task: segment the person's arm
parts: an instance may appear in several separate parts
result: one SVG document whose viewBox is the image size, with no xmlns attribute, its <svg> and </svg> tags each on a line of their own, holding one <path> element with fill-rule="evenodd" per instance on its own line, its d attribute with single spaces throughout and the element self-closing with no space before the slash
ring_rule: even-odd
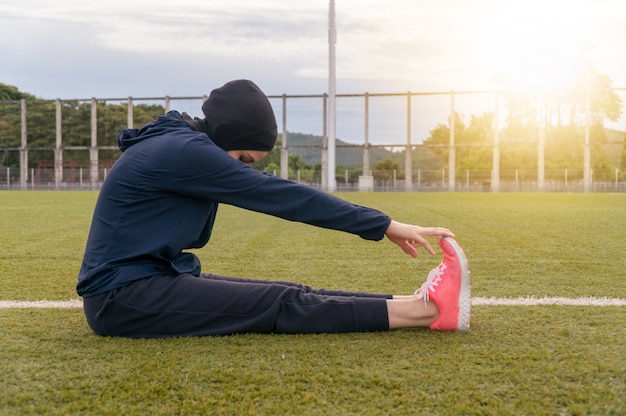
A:
<svg viewBox="0 0 626 416">
<path fill-rule="evenodd" d="M 305 223 L 321 227 L 348 232 L 369 240 L 379 240 L 386 236 L 407 254 L 417 258 L 417 248 L 423 247 L 433 255 L 434 251 L 424 237 L 433 236 L 454 236 L 449 230 L 442 228 L 427 228 L 396 222 L 383 213 L 371 208 L 358 206 L 319 190 L 282 179 L 261 174 L 233 158 L 212 144 L 197 140 L 188 144 L 179 158 L 174 174 L 167 176 L 172 191 L 186 194 L 201 199 L 205 198 L 286 219 Z"/>
<path fill-rule="evenodd" d="M 286 219 L 325 228 L 348 232 L 369 240 L 382 240 L 391 220 L 385 213 L 371 208 L 359 206 L 317 189 L 280 178 L 259 173 L 240 161 L 236 160 L 210 142 L 199 138 L 186 144 L 176 159 L 175 163 L 169 171 L 164 173 L 163 181 L 159 185 L 170 191 L 202 200 L 211 200 Z"/>
</svg>

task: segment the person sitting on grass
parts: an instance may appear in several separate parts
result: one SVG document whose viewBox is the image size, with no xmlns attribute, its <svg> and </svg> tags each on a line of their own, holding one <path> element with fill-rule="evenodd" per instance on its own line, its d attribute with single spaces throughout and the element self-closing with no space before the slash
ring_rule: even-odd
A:
<svg viewBox="0 0 626 416">
<path fill-rule="evenodd" d="M 468 330 L 470 318 L 470 272 L 466 257 L 449 229 L 405 224 L 395 221 L 380 211 L 356 205 L 314 188 L 256 171 L 248 165 L 261 159 L 274 147 L 277 136 L 276 120 L 267 96 L 252 81 L 236 79 L 213 91 L 201 107 L 206 118 L 197 119 L 173 110 L 140 128 L 120 131 L 118 142 L 123 153 L 110 170 L 99 193 L 78 278 L 77 293 L 83 297 L 86 320 L 94 332 L 101 335 L 141 338 L 224 335 L 239 333 L 332 333 L 387 330 L 399 328 L 424 327 L 436 330 Z M 272 280 L 270 275 L 257 280 L 203 273 L 197 256 L 183 250 L 203 247 L 209 241 L 220 202 L 293 221 L 354 234 L 368 240 L 378 241 L 386 237 L 415 259 L 420 247 L 435 255 L 426 237 L 436 237 L 444 256 L 441 264 L 430 273 L 426 282 L 412 295 L 401 296 L 315 289 L 300 284 Z"/>
</svg>

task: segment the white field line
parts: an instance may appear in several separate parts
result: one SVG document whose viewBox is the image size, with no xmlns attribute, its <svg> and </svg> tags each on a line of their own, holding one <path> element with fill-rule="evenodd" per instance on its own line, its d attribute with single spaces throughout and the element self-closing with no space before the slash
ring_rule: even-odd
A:
<svg viewBox="0 0 626 416">
<path fill-rule="evenodd" d="M 536 298 L 532 297 L 522 298 L 494 298 L 474 297 L 472 300 L 472 306 L 529 306 L 552 305 L 577 306 L 626 306 L 626 299 L 614 298 L 605 298 L 588 297 L 576 298 L 554 297 Z M 0 301 L 0 309 L 51 308 L 81 308 L 83 305 L 82 300 L 52 301 L 43 300 L 39 301 Z"/>
<path fill-rule="evenodd" d="M 601 297 L 603 298 L 591 297 L 574 298 L 556 297 L 537 298 L 533 297 L 519 298 L 487 298 L 477 297 L 472 299 L 472 306 L 507 306 L 511 305 L 516 306 L 528 306 L 551 305 L 580 306 L 626 306 L 626 299 Z"/>
<path fill-rule="evenodd" d="M 38 308 L 82 308 L 83 304 L 82 300 L 53 301 L 42 300 L 40 301 L 0 301 L 0 309 L 15 309 Z"/>
</svg>

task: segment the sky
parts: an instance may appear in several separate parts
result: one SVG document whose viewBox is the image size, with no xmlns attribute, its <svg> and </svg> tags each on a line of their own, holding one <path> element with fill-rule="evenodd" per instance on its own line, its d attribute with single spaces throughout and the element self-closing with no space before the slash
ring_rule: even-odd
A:
<svg viewBox="0 0 626 416">
<path fill-rule="evenodd" d="M 0 0 L 0 81 L 42 98 L 51 99 L 129 97 L 200 96 L 232 79 L 245 78 L 255 81 L 268 95 L 291 94 L 321 94 L 328 91 L 328 19 L 329 1 L 325 0 L 88 0 Z M 521 78 L 530 85 L 552 82 L 562 77 L 574 55 L 583 54 L 591 59 L 598 70 L 611 78 L 614 87 L 626 87 L 626 3 L 622 0 L 385 0 L 336 0 L 337 43 L 336 48 L 337 94 L 345 94 L 493 89 L 493 76 L 504 73 Z M 537 73 L 529 74 L 522 62 L 539 62 Z"/>
</svg>

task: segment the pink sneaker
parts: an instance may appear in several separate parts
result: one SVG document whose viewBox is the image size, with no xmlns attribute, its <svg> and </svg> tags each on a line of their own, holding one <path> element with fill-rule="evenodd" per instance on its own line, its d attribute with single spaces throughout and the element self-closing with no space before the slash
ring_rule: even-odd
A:
<svg viewBox="0 0 626 416">
<path fill-rule="evenodd" d="M 440 265 L 429 273 L 427 280 L 415 293 L 416 298 L 424 298 L 425 308 L 429 300 L 434 301 L 439 309 L 439 318 L 429 328 L 433 330 L 451 330 L 468 331 L 470 326 L 471 298 L 471 282 L 469 264 L 463 251 L 454 239 L 447 237 L 437 239 L 444 257 Z"/>
</svg>

